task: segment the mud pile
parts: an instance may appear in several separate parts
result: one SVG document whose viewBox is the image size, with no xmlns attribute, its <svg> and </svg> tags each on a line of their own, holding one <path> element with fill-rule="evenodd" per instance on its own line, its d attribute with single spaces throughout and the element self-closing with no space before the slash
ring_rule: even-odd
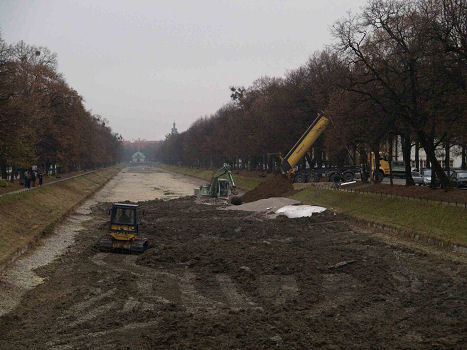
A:
<svg viewBox="0 0 467 350">
<path fill-rule="evenodd" d="M 274 174 L 269 177 L 262 183 L 252 190 L 246 193 L 241 197 L 242 201 L 246 203 L 251 202 L 262 199 L 273 197 L 281 197 L 286 195 L 294 191 L 293 187 L 289 179 L 285 175 L 279 174 Z"/>
</svg>

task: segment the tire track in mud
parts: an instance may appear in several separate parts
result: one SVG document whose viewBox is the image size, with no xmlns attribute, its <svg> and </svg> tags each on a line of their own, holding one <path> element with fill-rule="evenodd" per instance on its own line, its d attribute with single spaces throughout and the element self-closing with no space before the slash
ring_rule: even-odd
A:
<svg viewBox="0 0 467 350">
<path fill-rule="evenodd" d="M 177 274 L 164 271 L 158 271 L 154 269 L 136 264 L 137 256 L 133 255 L 127 256 L 119 262 L 117 261 L 107 262 L 105 258 L 113 258 L 115 254 L 107 253 L 98 253 L 90 259 L 97 265 L 119 272 L 124 272 L 138 276 L 137 284 L 138 288 L 138 294 L 146 298 L 152 298 L 161 303 L 180 303 L 189 312 L 206 312 L 215 314 L 227 310 L 254 309 L 263 310 L 246 295 L 238 290 L 237 286 L 227 274 L 216 274 L 215 279 L 217 283 L 215 294 L 219 300 L 224 300 L 224 302 L 217 301 L 200 293 L 196 287 L 197 274 L 187 271 Z M 287 300 L 295 298 L 298 293 L 297 283 L 294 276 L 268 275 L 258 277 L 258 283 L 263 295 L 276 298 L 275 304 L 280 305 L 285 304 Z M 159 284 L 161 290 L 177 288 L 181 298 L 167 299 L 167 296 L 155 295 L 153 285 Z M 171 284 L 169 288 L 161 287 L 161 284 Z M 160 284 L 160 277 L 164 277 L 164 281 Z"/>
<path fill-rule="evenodd" d="M 77 349 L 84 345 L 88 346 L 99 344 L 99 347 L 112 346 L 113 340 L 106 338 L 115 333 L 124 332 L 137 328 L 145 328 L 156 326 L 161 320 L 154 320 L 136 323 L 129 323 L 123 326 L 76 336 L 74 328 L 88 321 L 94 320 L 105 313 L 118 315 L 125 314 L 134 314 L 146 311 L 156 311 L 160 305 L 180 304 L 188 313 L 204 315 L 210 317 L 218 317 L 231 311 L 250 310 L 260 312 L 264 311 L 263 307 L 254 302 L 245 294 L 240 292 L 235 284 L 227 274 L 218 274 L 214 277 L 218 284 L 209 297 L 202 294 L 196 287 L 197 274 L 186 271 L 177 274 L 137 265 L 136 262 L 137 256 L 133 255 L 122 256 L 110 253 L 98 253 L 90 258 L 91 262 L 102 268 L 120 273 L 125 273 L 137 277 L 136 284 L 137 291 L 125 300 L 115 300 L 119 293 L 119 286 L 114 285 L 97 295 L 72 305 L 57 319 L 59 326 L 63 333 L 55 339 L 48 342 L 47 346 L 54 350 L 71 349 Z M 275 305 L 283 305 L 289 300 L 295 298 L 298 293 L 297 282 L 293 276 L 280 276 L 268 275 L 258 277 L 259 290 L 264 290 L 263 294 L 275 299 Z M 162 295 L 158 295 L 154 285 L 158 286 L 159 291 L 167 291 Z M 167 295 L 170 289 L 174 291 L 173 295 Z M 216 299 L 225 301 L 218 301 L 212 298 L 213 294 L 217 295 Z"/>
</svg>

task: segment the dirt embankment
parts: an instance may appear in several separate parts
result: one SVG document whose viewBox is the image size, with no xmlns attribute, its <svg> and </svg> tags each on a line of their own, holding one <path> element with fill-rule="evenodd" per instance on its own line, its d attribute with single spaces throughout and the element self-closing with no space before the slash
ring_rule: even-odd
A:
<svg viewBox="0 0 467 350">
<path fill-rule="evenodd" d="M 0 266 L 24 249 L 35 243 L 42 234 L 51 230 L 54 224 L 59 220 L 73 207 L 94 192 L 120 171 L 121 167 L 111 167 L 64 182 L 41 188 L 33 191 L 9 195 L 0 198 Z"/>
<path fill-rule="evenodd" d="M 445 260 L 397 246 L 390 246 L 374 239 L 369 234 L 351 231 L 342 216 L 327 212 L 308 218 L 267 220 L 259 213 L 219 210 L 213 205 L 196 204 L 192 197 L 168 201 L 156 200 L 139 203 L 145 212 L 141 233 L 155 242 L 155 247 L 140 256 L 102 253 L 93 248 L 96 240 L 107 231 L 106 213 L 109 203 L 94 208 L 95 217 L 78 236 L 76 246 L 59 260 L 37 272 L 48 277 L 44 283 L 26 295 L 19 307 L 0 319 L 0 343 L 4 349 L 42 348 L 53 349 L 79 349 L 84 348 L 107 349 L 247 349 L 376 348 L 380 349 L 409 348 L 463 348 L 465 341 L 467 273 L 465 264 Z"/>
<path fill-rule="evenodd" d="M 293 193 L 294 189 L 289 179 L 285 176 L 281 174 L 273 174 L 268 177 L 264 182 L 260 183 L 257 187 L 250 191 L 244 194 L 241 198 L 244 203 L 251 202 L 262 199 L 273 197 L 280 197 L 288 195 Z"/>
</svg>

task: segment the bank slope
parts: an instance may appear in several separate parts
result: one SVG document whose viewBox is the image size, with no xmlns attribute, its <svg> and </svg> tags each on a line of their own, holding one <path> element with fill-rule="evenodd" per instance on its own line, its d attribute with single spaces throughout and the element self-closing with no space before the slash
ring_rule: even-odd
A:
<svg viewBox="0 0 467 350">
<path fill-rule="evenodd" d="M 321 205 L 345 214 L 350 217 L 372 223 L 379 224 L 417 234 L 422 238 L 429 238 L 454 245 L 467 246 L 467 210 L 463 208 L 434 202 L 426 202 L 410 199 L 394 197 L 380 196 L 376 194 L 366 194 L 320 189 L 315 186 L 311 186 L 291 196 L 292 198 L 302 201 L 303 203 Z"/>
<path fill-rule="evenodd" d="M 121 167 L 117 166 L 98 170 L 92 173 L 53 185 L 22 193 L 7 195 L 0 198 L 0 269 L 9 261 L 35 244 L 42 235 L 50 232 L 56 223 L 60 220 L 74 207 L 92 194 L 120 171 Z"/>
</svg>

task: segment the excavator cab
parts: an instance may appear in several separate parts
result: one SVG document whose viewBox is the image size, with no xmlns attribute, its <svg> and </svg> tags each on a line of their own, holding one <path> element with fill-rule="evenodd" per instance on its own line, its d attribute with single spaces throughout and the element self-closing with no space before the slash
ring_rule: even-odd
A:
<svg viewBox="0 0 467 350">
<path fill-rule="evenodd" d="M 235 188 L 231 188 L 229 181 L 226 179 L 217 178 L 216 180 L 209 185 L 200 186 L 200 188 L 195 190 L 195 195 L 206 196 L 227 199 L 231 193 L 236 192 Z"/>
<path fill-rule="evenodd" d="M 98 244 L 98 248 L 103 251 L 137 253 L 141 253 L 149 248 L 149 241 L 145 238 L 137 237 L 140 222 L 138 216 L 138 205 L 121 203 L 113 203 L 110 211 L 109 212 L 110 216 L 109 231 L 108 235 L 100 240 Z"/>
<path fill-rule="evenodd" d="M 218 179 L 218 188 L 217 197 L 220 198 L 228 198 L 229 196 L 230 188 L 229 181 L 225 179 Z"/>
<path fill-rule="evenodd" d="M 237 194 L 236 186 L 232 176 L 231 170 L 229 164 L 225 163 L 222 168 L 216 170 L 212 176 L 211 180 L 209 185 L 205 185 L 195 189 L 195 195 L 200 196 L 206 196 L 214 198 L 221 198 L 225 199 L 229 198 L 230 194 Z M 228 178 L 220 178 L 223 176 Z"/>
</svg>

